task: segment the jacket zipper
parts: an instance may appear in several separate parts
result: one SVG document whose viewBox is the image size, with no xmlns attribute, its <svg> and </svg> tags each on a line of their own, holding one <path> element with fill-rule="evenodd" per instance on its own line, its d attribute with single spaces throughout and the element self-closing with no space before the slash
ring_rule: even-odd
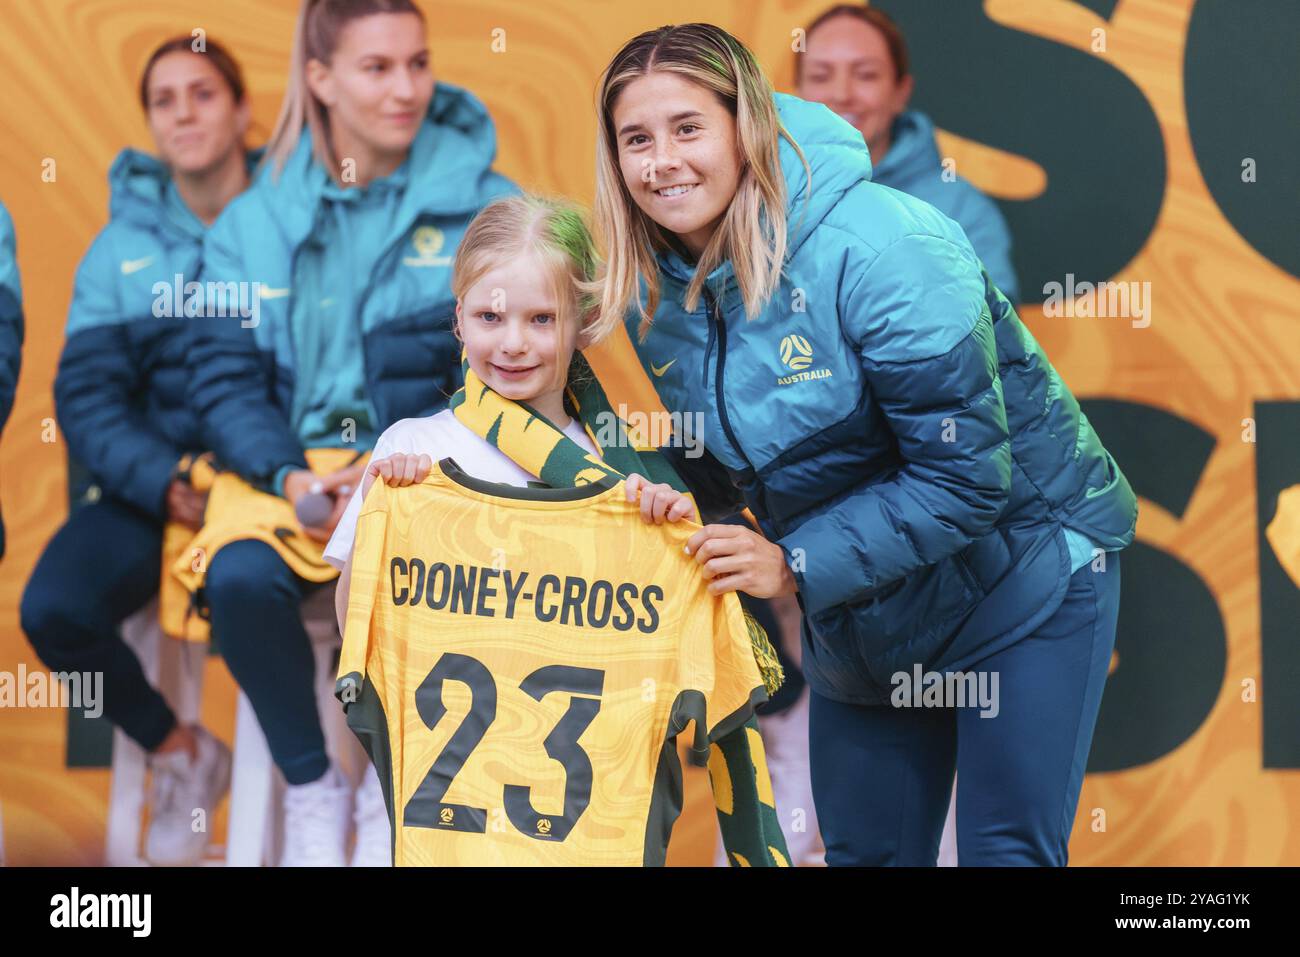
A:
<svg viewBox="0 0 1300 957">
<path fill-rule="evenodd" d="M 726 353 L 726 328 L 717 303 L 711 291 L 706 287 L 704 291 L 711 325 L 711 332 L 716 330 L 718 342 L 718 353 L 717 370 L 715 378 L 715 401 L 719 417 L 726 439 L 744 462 L 750 473 L 754 471 L 753 467 L 732 430 L 725 403 L 723 388 Z M 706 360 L 705 367 L 707 375 L 707 359 L 708 353 L 706 349 Z"/>
<path fill-rule="evenodd" d="M 706 319 L 708 323 L 708 331 L 706 343 L 706 348 L 701 371 L 701 388 L 707 391 L 709 365 L 711 360 L 716 337 L 716 328 L 713 318 L 714 299 L 706 286 L 704 292 L 706 299 Z"/>
</svg>

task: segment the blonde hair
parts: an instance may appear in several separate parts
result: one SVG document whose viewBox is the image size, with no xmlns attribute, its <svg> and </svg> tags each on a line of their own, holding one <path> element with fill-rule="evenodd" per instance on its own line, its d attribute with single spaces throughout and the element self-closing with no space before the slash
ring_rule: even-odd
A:
<svg viewBox="0 0 1300 957">
<path fill-rule="evenodd" d="M 623 316 L 634 301 L 641 319 L 637 335 L 644 340 L 661 296 L 655 252 L 671 249 L 670 235 L 638 208 L 626 186 L 619 163 L 612 108 L 623 90 L 636 79 L 657 71 L 676 73 L 714 93 L 735 119 L 742 166 L 738 187 L 717 230 L 701 254 L 683 302 L 688 311 L 696 308 L 708 274 L 730 259 L 748 318 L 754 317 L 779 286 L 787 244 L 786 189 L 779 158 L 779 139 L 785 137 L 803 163 L 811 190 L 811 174 L 802 152 L 776 115 L 772 87 L 750 50 L 724 30 L 711 24 L 695 23 L 663 27 L 640 34 L 622 47 L 602 74 L 598 89 L 599 132 L 597 136 L 595 218 L 607 254 L 600 311 L 606 316 Z M 638 280 L 646 282 L 647 300 L 640 301 Z"/>
<path fill-rule="evenodd" d="M 344 29 L 351 21 L 376 14 L 413 13 L 424 22 L 424 15 L 412 0 L 303 0 L 298 16 L 291 55 L 289 80 L 278 118 L 265 152 L 263 163 L 273 163 L 277 177 L 298 145 L 304 126 L 309 130 L 316 160 L 337 180 L 339 164 L 334 154 L 327 109 L 310 90 L 306 77 L 307 63 L 314 59 L 328 65 L 332 59 Z"/>
<path fill-rule="evenodd" d="M 597 260 L 595 242 L 581 208 L 566 200 L 530 194 L 522 194 L 493 200 L 472 220 L 458 246 L 452 270 L 451 289 L 457 300 L 463 300 L 470 289 L 489 271 L 522 256 L 534 255 L 545 265 L 550 283 L 559 303 L 557 323 L 577 322 L 577 340 L 585 340 L 585 345 L 593 345 L 604 339 L 617 324 L 617 318 L 601 314 L 599 306 L 599 284 L 596 279 Z"/>
</svg>

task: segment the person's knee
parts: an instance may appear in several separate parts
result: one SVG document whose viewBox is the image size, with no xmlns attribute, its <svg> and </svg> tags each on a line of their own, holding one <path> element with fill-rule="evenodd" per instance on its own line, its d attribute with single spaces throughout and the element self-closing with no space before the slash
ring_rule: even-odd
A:
<svg viewBox="0 0 1300 957">
<path fill-rule="evenodd" d="M 205 577 L 204 595 L 215 616 L 234 610 L 245 612 L 255 608 L 275 604 L 289 596 L 281 581 L 287 569 L 280 557 L 269 545 L 257 540 L 245 540 L 227 544 L 213 556 Z"/>
<path fill-rule="evenodd" d="M 1065 866 L 1068 855 L 1068 841 L 1073 817 L 1071 804 L 1063 804 L 1064 795 L 1060 787 L 1047 787 L 1044 775 L 1016 778 L 1010 775 L 1000 780 L 981 780 L 978 785 L 984 794 L 961 793 L 963 783 L 960 771 L 958 775 L 957 838 L 959 866 Z M 974 781 L 966 781 L 969 786 L 976 786 Z"/>
<path fill-rule="evenodd" d="M 51 668 L 59 669 L 69 663 L 78 646 L 82 631 L 81 626 L 93 612 L 89 609 L 79 608 L 74 595 L 68 595 L 68 590 L 41 573 L 38 565 L 38 573 L 31 578 L 23 592 L 20 604 L 20 624 L 41 661 Z"/>
</svg>

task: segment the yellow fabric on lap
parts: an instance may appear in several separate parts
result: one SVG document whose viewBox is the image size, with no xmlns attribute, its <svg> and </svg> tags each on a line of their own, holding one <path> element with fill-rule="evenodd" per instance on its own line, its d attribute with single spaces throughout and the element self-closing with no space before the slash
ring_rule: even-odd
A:
<svg viewBox="0 0 1300 957">
<path fill-rule="evenodd" d="M 170 522 L 164 532 L 163 577 L 160 592 L 160 623 L 164 633 L 183 640 L 205 641 L 210 639 L 210 628 L 200 594 L 213 557 L 226 545 L 241 540 L 260 540 L 271 546 L 297 575 L 310 582 L 323 583 L 334 580 L 339 572 L 323 558 L 324 545 L 313 540 L 303 532 L 292 504 L 287 499 L 260 491 L 232 472 L 211 472 L 206 475 L 192 474 L 191 481 L 200 492 L 210 483 L 203 527 L 198 533 Z M 357 462 L 367 462 L 369 452 L 359 457 L 355 449 L 323 448 L 306 450 L 307 464 L 316 475 L 323 477 Z"/>
</svg>

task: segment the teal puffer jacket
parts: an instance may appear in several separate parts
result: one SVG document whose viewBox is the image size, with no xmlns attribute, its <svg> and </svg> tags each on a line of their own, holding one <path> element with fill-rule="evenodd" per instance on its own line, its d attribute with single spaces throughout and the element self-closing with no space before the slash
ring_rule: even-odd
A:
<svg viewBox="0 0 1300 957">
<path fill-rule="evenodd" d="M 627 322 L 639 356 L 669 411 L 701 414 L 707 455 L 692 462 L 678 449 L 671 457 L 714 512 L 747 503 L 770 539 L 782 545 L 795 576 L 805 617 L 803 667 L 814 690 L 835 700 L 871 704 L 889 699 L 891 676 L 919 664 L 926 669 L 964 669 L 1029 633 L 1060 607 L 1072 565 L 1063 529 L 1072 528 L 1108 552 L 1126 547 L 1134 537 L 1137 510 L 1134 492 L 1038 344 L 987 274 L 959 226 L 927 203 L 871 181 L 870 159 L 861 135 L 823 105 L 776 93 L 779 116 L 810 162 L 812 189 L 794 151 L 782 140 L 781 163 L 787 185 L 789 244 L 782 284 L 758 316 L 747 320 L 729 262 L 709 276 L 708 293 L 693 314 L 681 306 L 692 268 L 672 252 L 659 255 L 662 299 L 645 340 L 638 343 L 634 315 Z"/>
</svg>

